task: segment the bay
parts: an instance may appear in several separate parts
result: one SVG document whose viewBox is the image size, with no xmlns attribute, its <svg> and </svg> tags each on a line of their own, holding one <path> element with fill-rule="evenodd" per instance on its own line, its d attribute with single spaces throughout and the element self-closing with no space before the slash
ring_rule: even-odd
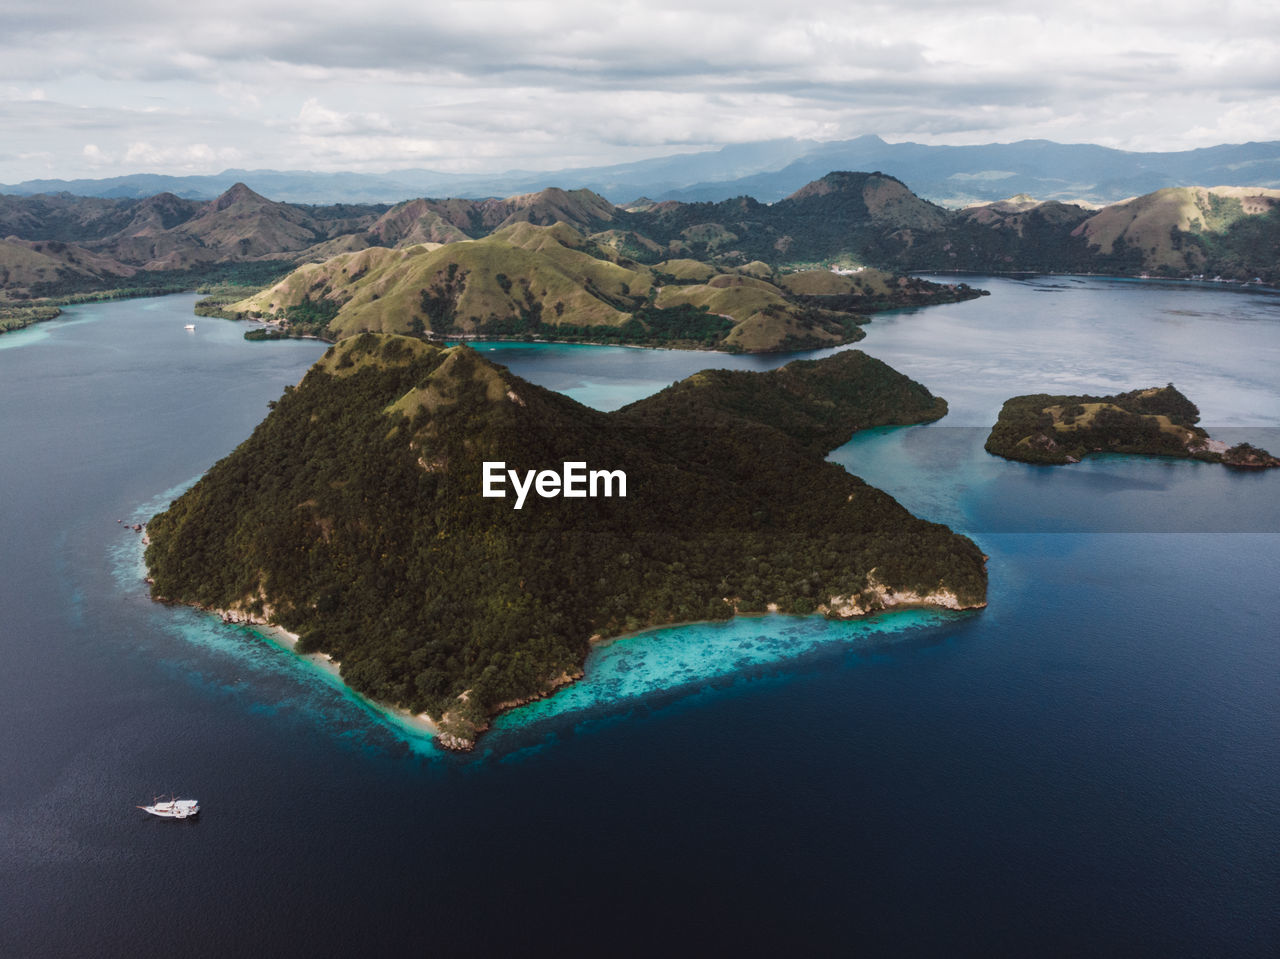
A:
<svg viewBox="0 0 1280 959">
<path fill-rule="evenodd" d="M 243 343 L 239 324 L 191 317 L 191 296 L 90 306 L 0 340 L 0 438 L 5 546 L 0 568 L 0 952 L 6 955 L 132 955 L 143 947 L 199 956 L 246 952 L 307 956 L 456 948 L 525 953 L 542 946 L 573 954 L 799 949 L 884 954 L 1272 955 L 1280 941 L 1280 649 L 1276 637 L 1280 478 L 1196 463 L 1108 457 L 1056 470 L 1003 462 L 981 452 L 985 431 L 1008 395 L 1044 391 L 1110 392 L 1173 381 L 1199 404 L 1210 433 L 1280 449 L 1280 299 L 1264 294 L 1058 277 L 969 280 L 994 292 L 979 301 L 876 317 L 860 346 L 948 398 L 952 413 L 935 425 L 862 434 L 830 457 L 924 515 L 969 533 L 991 557 L 991 607 L 977 615 L 902 614 L 854 625 L 777 616 L 655 632 L 600 649 L 577 688 L 507 715 L 475 756 L 451 757 L 410 736 L 318 671 L 249 632 L 147 600 L 130 523 L 144 520 L 242 439 L 324 348 L 309 342 Z M 598 408 L 616 408 L 709 364 L 764 369 L 790 359 L 565 346 L 495 346 L 484 355 Z M 199 822 L 160 823 L 132 807 L 168 791 L 200 798 Z"/>
</svg>

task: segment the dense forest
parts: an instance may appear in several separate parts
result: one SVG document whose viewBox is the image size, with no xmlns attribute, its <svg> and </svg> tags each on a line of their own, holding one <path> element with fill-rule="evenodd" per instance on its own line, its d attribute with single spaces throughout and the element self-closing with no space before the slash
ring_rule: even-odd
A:
<svg viewBox="0 0 1280 959">
<path fill-rule="evenodd" d="M 284 396 L 250 438 L 149 524 L 147 559 L 155 597 L 269 619 L 301 635 L 301 649 L 331 652 L 350 686 L 382 701 L 441 717 L 452 744 L 466 746 L 503 705 L 543 693 L 580 670 L 592 636 L 611 636 L 662 623 L 725 618 L 774 606 L 785 612 L 811 613 L 851 599 L 872 610 L 883 603 L 885 591 L 948 592 L 963 607 L 985 602 L 985 561 L 972 541 L 912 516 L 891 498 L 823 459 L 825 452 L 862 426 L 935 419 L 946 405 L 885 365 L 854 351 L 767 374 L 701 374 L 641 403 L 607 415 L 522 380 L 466 347 L 442 349 L 409 337 L 365 334 L 342 341 Z M 626 473 L 626 498 L 531 498 L 515 511 L 512 500 L 481 496 L 482 463 L 502 460 L 510 470 L 557 469 L 566 461 Z M 750 379 L 759 405 L 742 402 Z"/>
</svg>

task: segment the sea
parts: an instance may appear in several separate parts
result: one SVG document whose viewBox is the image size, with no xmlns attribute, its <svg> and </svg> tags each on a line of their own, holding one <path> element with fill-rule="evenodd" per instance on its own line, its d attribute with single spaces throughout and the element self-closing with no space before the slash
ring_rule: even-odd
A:
<svg viewBox="0 0 1280 959">
<path fill-rule="evenodd" d="M 964 278 L 991 294 L 969 302 L 877 315 L 858 346 L 948 399 L 951 413 L 936 424 L 861 433 L 829 457 L 922 515 L 970 535 L 989 557 L 989 607 L 969 613 L 901 611 L 854 623 L 775 615 L 649 631 L 594 650 L 580 684 L 502 716 L 473 753 L 453 755 L 261 634 L 147 598 L 139 525 L 240 443 L 326 347 L 315 341 L 244 342 L 244 323 L 192 316 L 194 294 L 76 306 L 57 319 L 0 338 L 0 956 L 15 957 L 456 955 L 1251 956 L 1280 956 L 1280 471 L 1246 473 L 1198 462 L 1105 455 L 1060 468 L 1013 463 L 985 454 L 982 443 L 1005 398 L 1031 392 L 1103 394 L 1172 382 L 1198 404 L 1211 435 L 1280 451 L 1280 294 L 1214 285 L 1042 276 Z M 485 356 L 588 405 L 614 410 L 707 366 L 765 370 L 796 358 L 581 346 L 480 344 Z M 163 822 L 136 807 L 169 794 L 201 801 L 196 820 Z"/>
</svg>

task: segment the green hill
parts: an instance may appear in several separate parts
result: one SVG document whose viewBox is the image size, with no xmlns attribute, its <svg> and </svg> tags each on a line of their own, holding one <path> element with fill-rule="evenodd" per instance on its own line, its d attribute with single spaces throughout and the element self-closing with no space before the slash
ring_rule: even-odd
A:
<svg viewBox="0 0 1280 959">
<path fill-rule="evenodd" d="M 685 420 L 715 411 L 733 417 L 771 426 L 821 456 L 848 441 L 859 430 L 888 425 L 907 425 L 935 420 L 947 415 L 947 401 L 932 395 L 928 389 L 859 350 L 847 350 L 818 361 L 796 360 L 776 370 L 760 373 L 714 369 L 702 371 L 651 397 L 625 408 L 626 413 L 657 423 L 667 420 Z"/>
<path fill-rule="evenodd" d="M 612 636 L 655 624 L 721 618 L 774 606 L 786 612 L 856 615 L 904 602 L 971 608 L 985 603 L 984 558 L 971 541 L 911 516 L 892 499 L 822 458 L 858 424 L 933 419 L 939 402 L 882 363 L 849 352 L 767 375 L 706 373 L 617 413 L 603 414 L 522 380 L 465 347 L 439 348 L 408 337 L 361 335 L 340 342 L 282 399 L 249 439 L 149 524 L 147 562 L 155 596 L 282 625 L 301 634 L 301 648 L 334 655 L 345 681 L 368 696 L 437 718 L 453 746 L 468 747 L 493 713 L 578 676 L 593 636 Z M 515 499 L 482 496 L 485 462 L 518 471 L 559 470 L 566 461 L 625 474 L 625 496 L 530 498 L 515 510 Z"/>
<path fill-rule="evenodd" d="M 874 273 L 874 295 L 799 295 L 757 276 L 690 260 L 671 260 L 648 267 L 588 238 L 562 222 L 545 227 L 519 221 L 480 240 L 456 242 L 434 249 L 416 247 L 400 250 L 373 248 L 304 266 L 273 287 L 227 308 L 228 315 L 265 318 L 288 330 L 315 333 L 334 340 L 365 331 L 412 333 L 436 337 L 513 337 L 721 348 L 754 352 L 836 345 L 860 339 L 862 316 L 852 311 L 965 298 L 977 294 L 916 280 L 906 281 Z M 773 275 L 761 264 L 749 264 L 753 271 Z"/>
</svg>

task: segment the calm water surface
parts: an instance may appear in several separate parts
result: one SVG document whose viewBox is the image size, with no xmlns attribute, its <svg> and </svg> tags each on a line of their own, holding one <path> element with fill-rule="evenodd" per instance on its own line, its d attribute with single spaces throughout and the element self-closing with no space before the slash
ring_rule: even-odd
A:
<svg viewBox="0 0 1280 959">
<path fill-rule="evenodd" d="M 405 733 L 312 668 L 249 633 L 145 598 L 137 538 L 120 524 L 146 519 L 238 443 L 324 348 L 315 342 L 243 343 L 238 324 L 192 317 L 190 295 L 77 308 L 62 319 L 0 338 L 0 461 L 5 546 L 0 567 L 0 955 L 315 955 L 450 949 L 519 955 L 552 942 L 566 954 L 819 951 L 875 955 L 1273 955 L 1280 947 L 1280 591 L 1280 473 L 1239 474 L 1206 464 L 1110 457 L 1056 470 L 1003 462 L 981 452 L 986 431 L 1005 397 L 1034 391 L 1113 391 L 1173 381 L 1198 403 L 1211 433 L 1280 448 L 1280 297 L 1068 278 L 975 281 L 994 293 L 978 301 L 876 318 L 860 346 L 948 398 L 952 413 L 936 425 L 863 434 L 831 456 L 922 515 L 970 533 L 990 556 L 990 608 L 975 615 L 909 613 L 851 625 L 777 616 L 661 631 L 600 649 L 579 686 L 504 717 L 479 754 L 454 758 Z M 499 347 L 485 353 L 523 376 L 609 410 L 711 364 L 764 369 L 786 359 L 581 347 Z M 132 807 L 168 791 L 199 797 L 205 810 L 197 823 L 161 823 Z"/>
</svg>

